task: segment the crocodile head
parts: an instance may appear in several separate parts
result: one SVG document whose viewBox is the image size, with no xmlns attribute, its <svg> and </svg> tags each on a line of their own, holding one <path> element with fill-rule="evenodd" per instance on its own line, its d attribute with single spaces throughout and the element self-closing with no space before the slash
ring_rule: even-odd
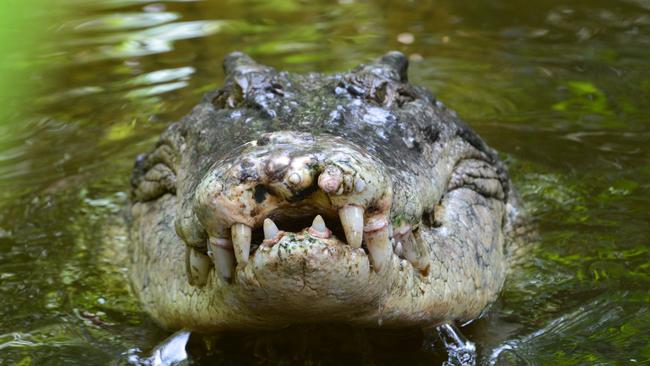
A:
<svg viewBox="0 0 650 366">
<path fill-rule="evenodd" d="M 132 178 L 130 279 L 146 310 L 163 326 L 209 331 L 282 327 L 291 324 L 329 322 L 365 326 L 411 327 L 475 318 L 498 296 L 505 279 L 509 241 L 518 220 L 518 204 L 505 169 L 495 153 L 470 128 L 426 90 L 407 81 L 407 60 L 401 53 L 393 52 L 349 72 L 330 75 L 280 72 L 257 63 L 242 53 L 232 53 L 225 60 L 226 85 L 207 95 L 188 115 L 168 128 L 152 151 L 138 158 Z"/>
</svg>

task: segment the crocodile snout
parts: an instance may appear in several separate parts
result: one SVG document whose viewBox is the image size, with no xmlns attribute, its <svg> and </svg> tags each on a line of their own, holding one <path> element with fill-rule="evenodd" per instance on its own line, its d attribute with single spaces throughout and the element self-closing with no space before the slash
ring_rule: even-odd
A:
<svg viewBox="0 0 650 366">
<path fill-rule="evenodd" d="M 314 136 L 310 134 L 282 131 L 265 134 L 256 140 L 247 143 L 237 153 L 216 162 L 200 183 L 195 195 L 194 212 L 208 237 L 207 251 L 223 279 L 231 279 L 233 266 L 246 266 L 252 253 L 261 245 L 271 246 L 288 232 L 301 233 L 323 240 L 333 235 L 341 236 L 340 240 L 356 250 L 365 242 L 374 270 L 379 271 L 392 252 L 389 233 L 389 219 L 392 195 L 392 184 L 385 167 L 362 148 L 343 139 L 331 136 Z"/>
</svg>

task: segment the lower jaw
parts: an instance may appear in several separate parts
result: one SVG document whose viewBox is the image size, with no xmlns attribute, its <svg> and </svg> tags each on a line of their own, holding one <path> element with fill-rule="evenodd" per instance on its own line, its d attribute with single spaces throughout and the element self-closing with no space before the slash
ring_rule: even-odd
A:
<svg viewBox="0 0 650 366">
<path fill-rule="evenodd" d="M 197 325 L 207 331 L 221 330 L 222 325 L 226 329 L 278 329 L 294 324 L 310 324 L 319 323 L 352 325 L 362 327 L 392 327 L 417 326 L 419 322 L 414 319 L 405 319 L 404 324 L 395 321 L 404 304 L 386 304 L 397 299 L 394 290 L 418 283 L 416 271 L 402 259 L 393 254 L 388 264 L 380 273 L 374 271 L 367 252 L 362 248 L 354 248 L 334 237 L 317 239 L 305 230 L 298 233 L 285 233 L 273 246 L 261 245 L 253 252 L 245 265 L 239 265 L 230 283 L 223 282 L 214 274 L 206 286 L 198 291 L 209 297 L 211 292 L 218 297 L 214 299 L 215 307 L 225 310 L 224 315 Z M 397 295 L 407 301 L 408 296 Z M 236 314 L 233 318 L 225 313 Z"/>
<path fill-rule="evenodd" d="M 408 262 L 393 253 L 386 271 L 379 273 L 373 271 L 369 258 L 363 249 L 355 249 L 333 236 L 327 239 L 305 240 L 307 235 L 304 230 L 299 233 L 287 233 L 272 247 L 261 247 L 253 252 L 248 263 L 238 268 L 231 284 L 223 281 L 212 266 L 205 287 L 190 286 L 185 273 L 185 245 L 171 232 L 135 231 L 131 234 L 135 241 L 130 270 L 134 288 L 145 308 L 161 326 L 171 329 L 185 328 L 205 332 L 228 330 L 280 329 L 290 324 L 321 323 L 327 322 L 365 327 L 394 327 L 417 326 L 436 321 L 437 314 L 448 314 L 452 312 L 450 308 L 443 306 L 436 309 L 426 305 L 429 299 L 440 296 Z M 136 228 L 157 226 L 159 216 L 153 214 L 163 209 L 172 213 L 176 203 L 168 196 L 162 200 L 142 206 L 144 214 L 136 215 Z M 428 288 L 424 296 L 419 292 Z"/>
<path fill-rule="evenodd" d="M 426 297 L 436 296 L 431 292 L 423 294 L 426 285 L 421 277 L 405 260 L 393 255 L 388 266 L 378 274 L 373 270 L 367 254 L 363 248 L 353 248 L 334 237 L 326 239 L 313 238 L 303 231 L 299 233 L 286 233 L 274 246 L 261 246 L 252 253 L 247 264 L 238 267 L 231 283 L 225 283 L 213 270 L 206 286 L 198 288 L 186 284 L 188 298 L 181 300 L 182 306 L 172 308 L 170 313 L 159 314 L 165 326 L 172 328 L 184 328 L 202 332 L 277 330 L 293 325 L 324 324 L 370 328 L 389 328 L 422 327 L 435 325 L 441 321 L 438 312 L 448 313 L 449 309 L 424 309 L 423 304 L 431 300 Z"/>
<path fill-rule="evenodd" d="M 333 237 L 327 239 L 313 237 L 304 231 L 299 233 L 287 233 L 273 246 L 261 246 L 254 252 L 246 265 L 237 267 L 237 272 L 232 285 L 241 296 L 247 299 L 246 302 L 282 313 L 307 315 L 311 312 L 316 316 L 322 316 L 322 311 L 328 311 L 330 315 L 340 312 L 345 314 L 361 305 L 376 302 L 388 278 L 384 273 L 374 273 L 367 254 L 362 248 L 355 249 Z"/>
</svg>

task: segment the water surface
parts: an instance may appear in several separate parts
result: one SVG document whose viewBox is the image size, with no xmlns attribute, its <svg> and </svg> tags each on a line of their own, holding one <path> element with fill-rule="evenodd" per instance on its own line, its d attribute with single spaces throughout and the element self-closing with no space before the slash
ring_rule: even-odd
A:
<svg viewBox="0 0 650 366">
<path fill-rule="evenodd" d="M 467 121 L 507 160 L 516 186 L 527 202 L 541 234 L 541 244 L 509 281 L 498 304 L 483 318 L 462 329 L 477 344 L 481 363 L 516 364 L 650 364 L 650 2 L 644 0 L 495 2 L 491 1 L 300 1 L 296 0 L 234 1 L 65 0 L 53 4 L 33 1 L 11 24 L 13 48 L 5 50 L 0 70 L 13 84 L 3 88 L 0 123 L 0 364 L 41 365 L 124 364 L 130 356 L 147 351 L 167 336 L 142 313 L 124 281 L 124 271 L 106 256 L 106 227 L 127 201 L 129 171 L 136 154 L 147 151 L 165 126 L 187 113 L 203 94 L 222 84 L 221 59 L 232 50 L 245 51 L 262 63 L 296 72 L 345 70 L 395 48 L 411 58 L 410 80 L 426 86 Z M 436 342 L 403 346 L 412 340 L 402 337 L 396 348 L 375 345 L 339 354 L 322 349 L 307 351 L 283 347 L 256 353 L 236 354 L 238 345 L 219 340 L 195 346 L 194 359 L 233 364 L 437 364 L 445 353 Z M 29 37 L 19 31 L 20 27 L 35 30 Z"/>
</svg>

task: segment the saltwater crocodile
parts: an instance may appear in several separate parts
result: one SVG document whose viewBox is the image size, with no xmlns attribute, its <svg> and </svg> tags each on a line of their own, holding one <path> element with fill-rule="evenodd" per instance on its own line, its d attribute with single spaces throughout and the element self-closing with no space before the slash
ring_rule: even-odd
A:
<svg viewBox="0 0 650 366">
<path fill-rule="evenodd" d="M 152 151 L 137 158 L 131 182 L 130 237 L 130 278 L 145 310 L 163 327 L 208 332 L 227 330 L 277 329 L 293 324 L 324 323 L 368 327 L 425 327 L 475 319 L 494 301 L 502 289 L 515 243 L 515 233 L 522 220 L 518 199 L 510 183 L 506 167 L 480 137 L 427 90 L 407 82 L 408 59 L 397 51 L 347 72 L 330 75 L 284 73 L 257 63 L 243 53 L 232 53 L 224 59 L 225 86 L 207 94 L 187 116 L 168 127 Z"/>
</svg>

